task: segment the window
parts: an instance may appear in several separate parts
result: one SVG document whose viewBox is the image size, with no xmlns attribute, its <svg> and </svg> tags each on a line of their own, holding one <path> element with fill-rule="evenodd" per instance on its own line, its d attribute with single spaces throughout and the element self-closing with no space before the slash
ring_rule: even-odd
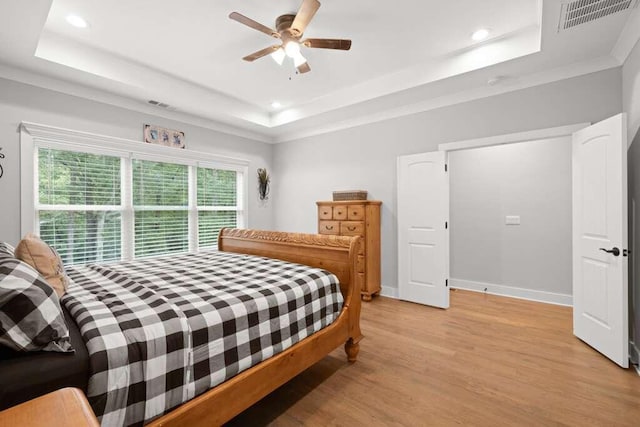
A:
<svg viewBox="0 0 640 427">
<path fill-rule="evenodd" d="M 135 257 L 139 257 L 180 252 L 187 252 L 189 248 L 189 239 L 188 216 L 189 211 L 188 188 L 188 167 L 184 165 L 133 159 L 133 204 L 135 223 Z"/>
<path fill-rule="evenodd" d="M 236 188 L 238 187 L 238 175 L 232 171 L 199 167 L 197 171 L 197 198 L 198 220 L 198 235 L 199 247 L 217 247 L 217 237 L 221 228 L 234 226 L 238 221 L 238 200 Z"/>
<path fill-rule="evenodd" d="M 38 182 L 37 219 L 41 238 L 56 248 L 66 264 L 79 264 L 96 261 L 107 261 L 121 258 L 121 159 L 116 157 L 40 148 L 38 155 Z"/>
<path fill-rule="evenodd" d="M 216 248 L 219 231 L 224 227 L 244 227 L 246 223 L 246 186 L 245 181 L 246 163 L 233 159 L 229 162 L 211 155 L 134 143 L 142 149 L 134 151 L 123 151 L 134 142 L 113 141 L 114 150 L 105 150 L 103 138 L 94 148 L 90 142 L 84 146 L 61 143 L 57 137 L 55 141 L 40 140 L 32 141 L 34 161 L 31 230 L 23 228 L 23 232 L 32 230 L 57 249 L 66 264 L 84 264 L 192 251 L 204 248 Z M 23 164 L 23 180 L 28 181 L 28 175 Z"/>
</svg>

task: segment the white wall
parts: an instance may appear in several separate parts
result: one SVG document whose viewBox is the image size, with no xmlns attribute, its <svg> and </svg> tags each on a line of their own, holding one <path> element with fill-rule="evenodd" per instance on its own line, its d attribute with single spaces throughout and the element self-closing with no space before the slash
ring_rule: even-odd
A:
<svg viewBox="0 0 640 427">
<path fill-rule="evenodd" d="M 0 240 L 15 243 L 20 239 L 20 191 L 19 138 L 18 128 L 21 121 L 27 121 L 141 141 L 143 124 L 153 124 L 185 131 L 187 148 L 199 151 L 208 152 L 245 159 L 249 161 L 249 226 L 253 228 L 271 229 L 273 225 L 273 210 L 269 201 L 266 205 L 258 203 L 256 169 L 264 167 L 272 171 L 272 145 L 253 141 L 190 125 L 136 112 L 7 80 L 0 79 L 0 146 L 6 157 L 0 160 L 4 170 L 4 175 L 0 180 Z"/>
<path fill-rule="evenodd" d="M 461 280 L 485 284 L 530 289 L 561 294 L 560 300 L 569 300 L 572 293 L 572 211 L 571 138 L 566 137 L 539 141 L 520 143 L 452 152 L 449 158 L 450 182 L 450 239 L 452 257 L 450 272 L 453 285 L 459 285 Z M 505 225 L 506 215 L 520 215 L 521 225 Z M 495 291 L 496 286 L 489 286 L 489 291 Z M 538 294 L 538 298 L 549 297 Z"/>
<path fill-rule="evenodd" d="M 623 101 L 623 111 L 628 112 L 628 139 L 632 144 L 628 153 L 628 172 L 629 208 L 629 228 L 630 232 L 629 243 L 632 250 L 632 257 L 630 264 L 630 273 L 629 277 L 630 289 L 630 312 L 631 336 L 636 348 L 640 348 L 640 246 L 640 221 L 633 214 L 633 205 L 636 204 L 636 213 L 640 208 L 640 75 L 640 43 L 637 43 L 624 65 L 622 73 L 623 77 L 622 85 Z"/>
<path fill-rule="evenodd" d="M 396 189 L 396 159 L 399 155 L 432 151 L 441 143 L 584 122 L 595 122 L 619 113 L 622 105 L 620 69 L 613 69 L 554 83 L 403 117 L 276 145 L 274 152 L 275 171 L 272 191 L 277 229 L 306 232 L 314 232 L 316 228 L 316 200 L 331 199 L 331 191 L 341 189 L 368 189 L 371 199 L 382 200 L 382 286 L 396 287 L 397 276 Z"/>
</svg>

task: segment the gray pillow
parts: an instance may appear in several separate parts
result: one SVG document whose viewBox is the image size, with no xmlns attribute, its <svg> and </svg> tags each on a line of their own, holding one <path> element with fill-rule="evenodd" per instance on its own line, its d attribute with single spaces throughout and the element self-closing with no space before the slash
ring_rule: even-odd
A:
<svg viewBox="0 0 640 427">
<path fill-rule="evenodd" d="M 15 258 L 0 253 L 0 344 L 18 351 L 38 351 L 73 352 L 68 331 L 57 295 L 35 269 Z"/>
</svg>

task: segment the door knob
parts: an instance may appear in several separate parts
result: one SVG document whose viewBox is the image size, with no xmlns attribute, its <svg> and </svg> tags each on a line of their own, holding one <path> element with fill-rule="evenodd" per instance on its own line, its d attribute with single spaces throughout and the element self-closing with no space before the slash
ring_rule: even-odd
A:
<svg viewBox="0 0 640 427">
<path fill-rule="evenodd" d="M 598 248 L 603 251 L 611 254 L 617 257 L 618 256 L 620 255 L 620 251 L 619 248 L 615 247 L 609 250 L 608 250 L 604 248 Z"/>
</svg>

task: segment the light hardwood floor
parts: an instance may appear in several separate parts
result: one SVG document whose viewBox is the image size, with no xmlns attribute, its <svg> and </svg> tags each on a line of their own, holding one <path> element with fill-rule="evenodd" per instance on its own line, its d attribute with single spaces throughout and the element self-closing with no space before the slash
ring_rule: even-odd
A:
<svg viewBox="0 0 640 427">
<path fill-rule="evenodd" d="M 469 425 L 490 426 L 617 425 L 640 426 L 640 378 L 633 369 L 623 370 L 590 348 L 572 335 L 572 313 L 570 308 L 462 291 L 452 291 L 450 309 L 445 311 L 381 297 L 362 305 L 362 329 L 365 336 L 357 363 L 348 365 L 342 348 L 336 351 L 231 421 L 228 426 L 272 425 L 277 426 L 304 425 L 308 426 L 447 425 Z"/>
</svg>

